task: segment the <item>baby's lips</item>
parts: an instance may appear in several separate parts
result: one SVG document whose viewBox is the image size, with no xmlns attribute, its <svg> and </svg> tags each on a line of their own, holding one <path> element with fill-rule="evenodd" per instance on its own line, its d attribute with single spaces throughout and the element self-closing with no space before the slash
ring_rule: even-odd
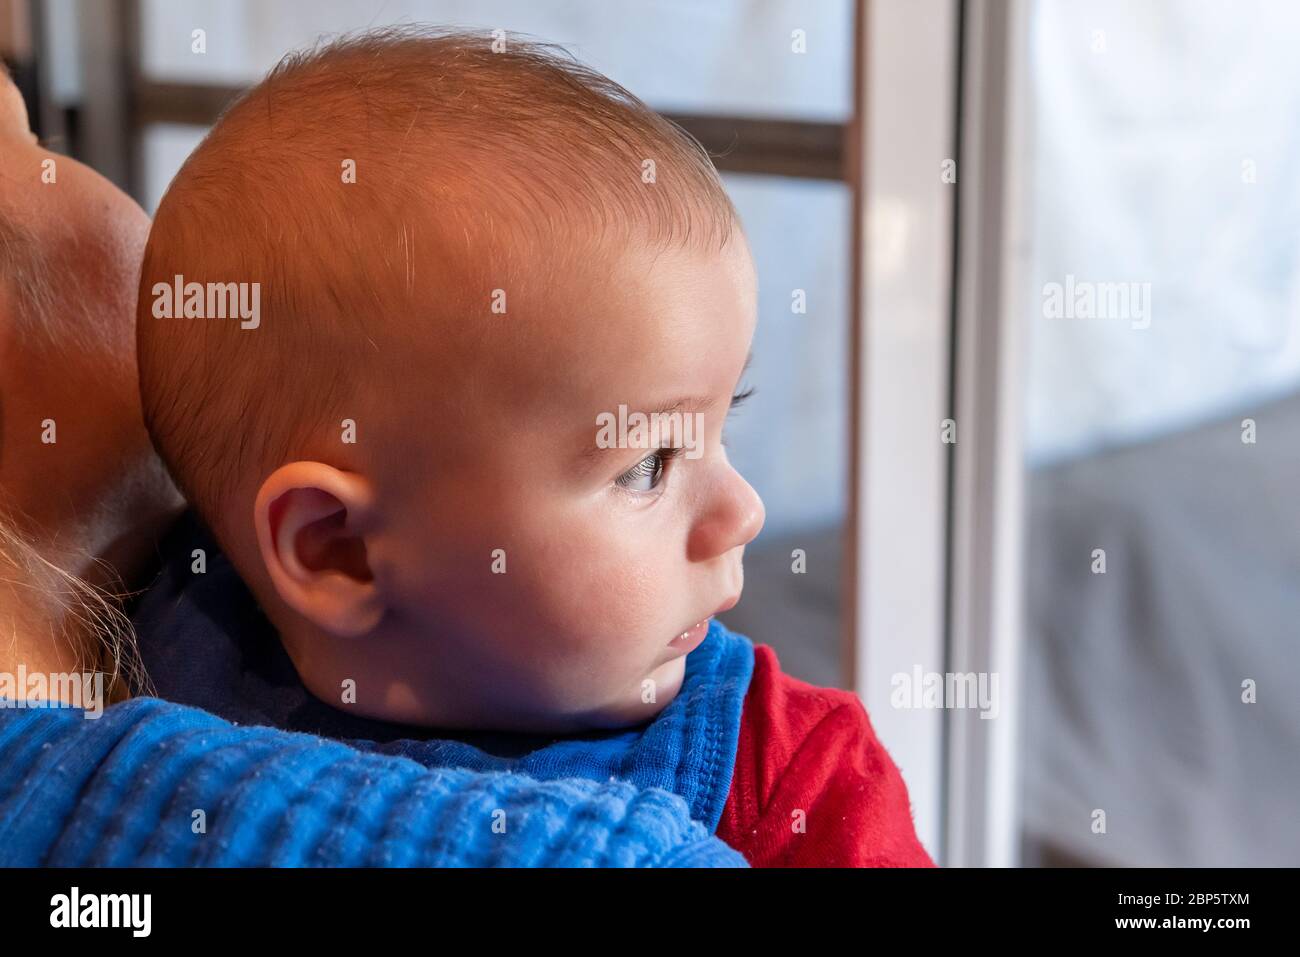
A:
<svg viewBox="0 0 1300 957">
<path fill-rule="evenodd" d="M 688 652 L 698 646 L 708 634 L 708 624 L 711 619 L 707 618 L 692 626 L 671 640 L 668 646 L 676 648 L 685 648 Z"/>
<path fill-rule="evenodd" d="M 707 633 L 708 625 L 714 616 L 731 609 L 737 604 L 740 596 L 737 594 L 723 602 L 716 611 L 697 622 L 675 637 L 669 642 L 670 646 L 694 645 L 699 643 Z"/>
</svg>

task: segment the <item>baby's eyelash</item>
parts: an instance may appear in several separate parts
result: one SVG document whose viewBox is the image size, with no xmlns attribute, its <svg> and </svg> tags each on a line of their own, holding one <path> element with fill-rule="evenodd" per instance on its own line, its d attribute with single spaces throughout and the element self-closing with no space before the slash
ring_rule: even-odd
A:
<svg viewBox="0 0 1300 957">
<path fill-rule="evenodd" d="M 728 414 L 738 408 L 755 393 L 757 387 L 751 386 L 732 396 L 728 412 Z M 721 444 L 726 448 L 728 444 L 724 432 L 720 439 Z"/>
<path fill-rule="evenodd" d="M 737 408 L 741 405 L 755 393 L 757 387 L 751 386 L 732 396 L 729 409 L 733 410 Z"/>
</svg>

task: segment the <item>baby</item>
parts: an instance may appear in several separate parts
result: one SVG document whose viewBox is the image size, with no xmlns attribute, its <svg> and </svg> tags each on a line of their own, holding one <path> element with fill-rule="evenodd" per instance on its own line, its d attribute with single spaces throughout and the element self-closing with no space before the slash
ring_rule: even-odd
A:
<svg viewBox="0 0 1300 957">
<path fill-rule="evenodd" d="M 709 639 L 745 647 L 744 717 L 723 741 L 733 829 L 749 832 L 786 785 L 820 832 L 801 857 L 783 837 L 750 850 L 751 863 L 931 863 L 915 837 L 902 782 L 853 694 L 814 688 L 780 674 L 774 655 L 710 621 L 740 599 L 743 551 L 765 521 L 761 499 L 729 463 L 721 438 L 728 410 L 739 398 L 757 315 L 754 267 L 736 213 L 705 151 L 618 85 L 543 45 L 456 33 L 371 33 L 288 59 L 227 111 L 177 175 L 158 210 L 144 259 L 138 310 L 138 360 L 146 424 L 170 472 L 270 620 L 302 683 L 317 699 L 358 716 L 419 727 L 570 736 L 661 724 L 688 676 L 687 657 Z M 778 833 L 792 828 L 783 804 L 775 817 Z"/>
</svg>

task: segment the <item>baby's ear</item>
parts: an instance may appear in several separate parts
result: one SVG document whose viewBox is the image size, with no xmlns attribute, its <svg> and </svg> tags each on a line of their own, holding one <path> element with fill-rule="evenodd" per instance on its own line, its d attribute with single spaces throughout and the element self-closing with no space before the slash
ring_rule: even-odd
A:
<svg viewBox="0 0 1300 957">
<path fill-rule="evenodd" d="M 254 518 L 260 553 L 279 597 L 307 620 L 329 633 L 341 637 L 361 637 L 373 631 L 386 611 L 368 560 L 365 532 L 370 528 L 374 512 L 373 488 L 365 478 L 316 462 L 297 462 L 282 466 L 264 481 L 255 499 Z"/>
</svg>

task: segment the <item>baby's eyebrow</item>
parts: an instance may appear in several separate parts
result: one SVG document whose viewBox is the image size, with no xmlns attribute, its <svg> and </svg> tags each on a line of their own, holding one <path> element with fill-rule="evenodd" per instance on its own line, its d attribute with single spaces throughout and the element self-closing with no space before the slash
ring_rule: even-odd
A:
<svg viewBox="0 0 1300 957">
<path fill-rule="evenodd" d="M 649 407 L 626 404 L 626 416 L 639 412 L 651 417 L 671 415 L 675 413 L 688 414 L 707 412 L 717 405 L 717 397 L 695 395 L 681 397 L 667 402 L 651 404 Z M 580 463 L 585 466 L 593 463 L 600 453 L 612 450 L 599 447 L 595 442 L 598 427 L 593 419 L 591 430 L 583 439 L 578 457 Z M 618 408 L 602 413 L 619 417 Z"/>
<path fill-rule="evenodd" d="M 675 413 L 689 413 L 706 411 L 714 407 L 717 401 L 716 397 L 698 396 L 685 396 L 651 409 L 641 409 L 648 414 L 663 416 Z M 636 407 L 628 406 L 629 413 L 637 411 Z"/>
</svg>

